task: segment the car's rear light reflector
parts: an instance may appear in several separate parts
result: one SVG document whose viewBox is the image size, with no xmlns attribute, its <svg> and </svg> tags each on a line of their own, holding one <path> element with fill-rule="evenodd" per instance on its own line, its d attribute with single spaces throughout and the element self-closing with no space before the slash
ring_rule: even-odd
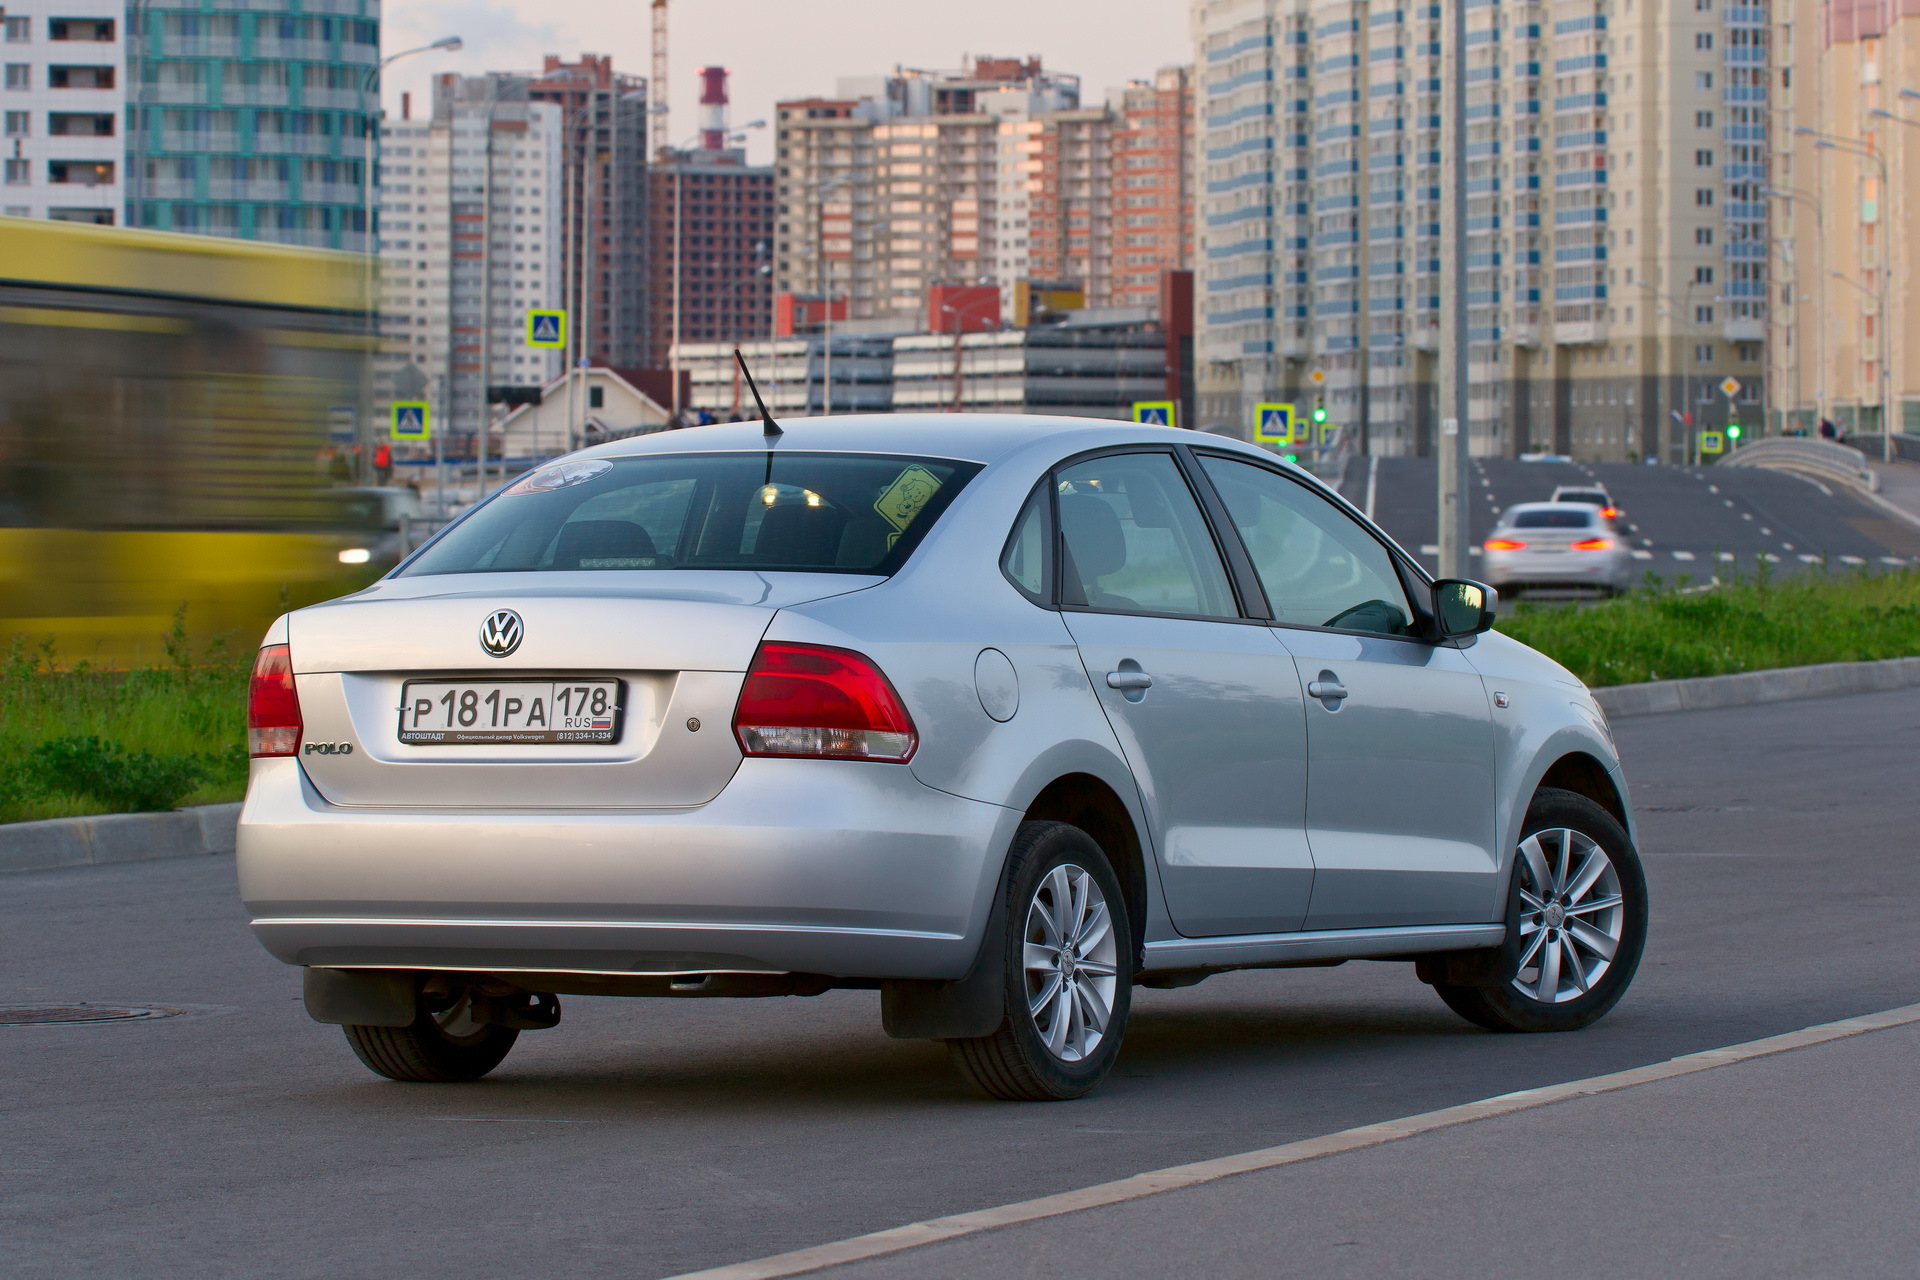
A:
<svg viewBox="0 0 1920 1280">
<path fill-rule="evenodd" d="M 249 754 L 254 757 L 295 755 L 299 749 L 303 725 L 291 664 L 289 645 L 264 646 L 258 654 L 249 683 L 248 730 Z"/>
<path fill-rule="evenodd" d="M 1609 538 L 1592 538 L 1575 541 L 1571 545 L 1571 549 L 1577 551 L 1603 551 L 1612 549 L 1615 543 Z"/>
<path fill-rule="evenodd" d="M 1528 545 L 1523 541 L 1504 538 L 1495 538 L 1485 541 L 1484 549 L 1490 551 L 1515 551 L 1523 549 Z"/>
<path fill-rule="evenodd" d="M 912 756 L 918 741 L 912 720 L 886 676 L 865 656 L 845 649 L 769 641 L 761 645 L 748 672 L 734 716 L 734 732 L 745 755 L 806 757 L 903 762 Z"/>
</svg>

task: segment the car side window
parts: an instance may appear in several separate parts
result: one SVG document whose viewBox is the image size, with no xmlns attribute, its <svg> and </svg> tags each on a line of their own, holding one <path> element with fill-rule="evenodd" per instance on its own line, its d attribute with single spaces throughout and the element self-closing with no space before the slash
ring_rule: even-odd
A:
<svg viewBox="0 0 1920 1280">
<path fill-rule="evenodd" d="M 1047 575 L 1047 547 L 1051 523 L 1047 484 L 1043 481 L 1030 496 L 1014 526 L 1001 558 L 1001 567 L 1007 578 L 1025 595 L 1036 604 L 1051 605 L 1051 593 Z"/>
<path fill-rule="evenodd" d="M 1258 465 L 1202 454 L 1202 466 L 1222 498 L 1252 560 L 1277 621 L 1284 624 L 1325 627 L 1399 635 L 1415 635 L 1414 616 L 1388 550 L 1345 512 L 1307 487 Z"/>
<path fill-rule="evenodd" d="M 1106 456 L 1067 466 L 1056 473 L 1057 507 L 1063 553 L 1060 568 L 1063 603 L 1106 611 L 1233 618 L 1238 612 L 1225 569 L 1198 505 L 1171 454 L 1139 453 Z"/>
</svg>

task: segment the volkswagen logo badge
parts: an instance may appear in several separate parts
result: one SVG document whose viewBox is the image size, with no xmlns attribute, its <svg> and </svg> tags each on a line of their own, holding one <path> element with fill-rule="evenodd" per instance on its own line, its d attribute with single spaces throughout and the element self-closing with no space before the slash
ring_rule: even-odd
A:
<svg viewBox="0 0 1920 1280">
<path fill-rule="evenodd" d="M 480 630 L 480 644 L 488 654 L 496 658 L 505 658 L 516 651 L 524 637 L 524 624 L 520 614 L 510 609 L 500 609 L 487 616 Z"/>
</svg>

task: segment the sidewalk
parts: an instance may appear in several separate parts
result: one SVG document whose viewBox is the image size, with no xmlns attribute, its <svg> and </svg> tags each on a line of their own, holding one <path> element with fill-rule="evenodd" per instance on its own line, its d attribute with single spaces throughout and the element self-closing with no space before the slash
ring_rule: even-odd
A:
<svg viewBox="0 0 1920 1280">
<path fill-rule="evenodd" d="M 1596 1280 L 1682 1275 L 1707 1277 L 1912 1276 L 1920 1262 L 1920 1217 L 1912 1212 L 1913 1187 L 1920 1182 L 1920 1028 L 1908 1025 L 1642 1086 L 1458 1126 L 1393 1143 L 1125 1203 L 994 1231 L 814 1274 L 836 1277 L 1014 1277 L 1093 1274 L 1111 1278 L 1204 1275 L 1214 1280 L 1269 1280 L 1273 1277 L 1532 1277 L 1561 1274 Z"/>
</svg>

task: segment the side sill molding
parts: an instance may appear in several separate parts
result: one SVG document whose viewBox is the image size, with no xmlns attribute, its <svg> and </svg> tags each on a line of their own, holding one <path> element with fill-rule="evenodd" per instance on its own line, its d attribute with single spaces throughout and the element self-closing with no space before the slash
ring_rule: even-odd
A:
<svg viewBox="0 0 1920 1280">
<path fill-rule="evenodd" d="M 1281 965 L 1297 961 L 1343 958 L 1369 958 L 1500 946 L 1506 937 L 1505 924 L 1467 924 L 1301 932 L 1152 941 L 1145 944 L 1146 957 L 1145 972 L 1196 969 L 1227 969 Z"/>
</svg>

